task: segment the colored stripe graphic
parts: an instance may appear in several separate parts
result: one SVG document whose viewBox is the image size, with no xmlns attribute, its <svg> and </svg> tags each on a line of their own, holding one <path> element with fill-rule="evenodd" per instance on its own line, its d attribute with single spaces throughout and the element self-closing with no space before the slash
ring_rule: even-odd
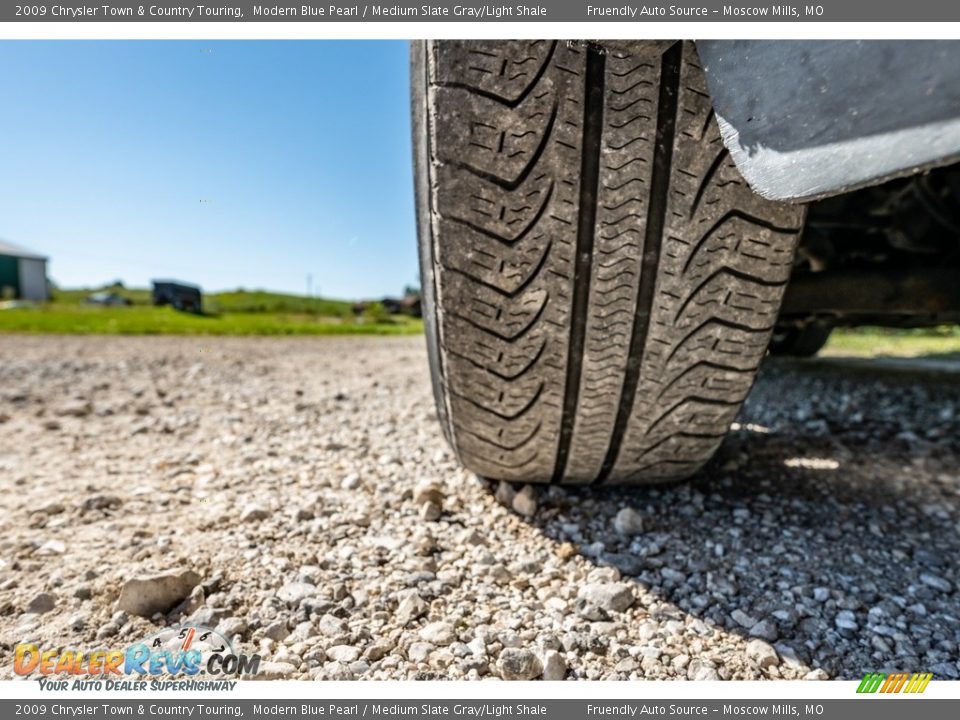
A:
<svg viewBox="0 0 960 720">
<path fill-rule="evenodd" d="M 874 693 L 889 694 L 903 693 L 914 694 L 923 693 L 932 678 L 932 673 L 893 673 L 889 674 L 879 673 L 866 673 L 856 691 L 862 694 L 870 694 Z"/>
<path fill-rule="evenodd" d="M 875 693 L 879 688 L 881 683 L 884 679 L 885 675 L 881 673 L 867 673 L 864 677 L 860 685 L 857 690 L 857 693 Z"/>
<path fill-rule="evenodd" d="M 927 673 L 925 674 L 920 674 L 920 678 L 918 682 L 918 686 L 911 691 L 914 693 L 923 693 L 932 678 L 932 673 Z"/>
<path fill-rule="evenodd" d="M 901 681 L 906 679 L 906 673 L 896 673 L 893 677 L 887 690 L 888 693 L 900 692 L 899 691 Z"/>
</svg>

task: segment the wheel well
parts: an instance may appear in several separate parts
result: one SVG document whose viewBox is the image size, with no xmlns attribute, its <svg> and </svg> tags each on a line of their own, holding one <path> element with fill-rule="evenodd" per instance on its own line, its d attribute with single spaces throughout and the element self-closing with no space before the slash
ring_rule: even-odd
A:
<svg viewBox="0 0 960 720">
<path fill-rule="evenodd" d="M 812 203 L 778 323 L 778 332 L 817 323 L 839 326 L 873 325 L 908 328 L 960 323 L 960 165 L 953 165 Z"/>
</svg>

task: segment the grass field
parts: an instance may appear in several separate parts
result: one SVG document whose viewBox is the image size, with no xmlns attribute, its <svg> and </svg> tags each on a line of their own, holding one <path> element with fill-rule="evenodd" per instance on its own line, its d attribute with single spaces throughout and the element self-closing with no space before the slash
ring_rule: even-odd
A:
<svg viewBox="0 0 960 720">
<path fill-rule="evenodd" d="M 326 335 L 359 334 L 405 335 L 422 333 L 422 320 L 376 312 L 355 317 L 351 302 L 260 291 L 238 290 L 204 295 L 205 315 L 193 315 L 150 305 L 150 290 L 113 287 L 109 289 L 135 303 L 128 307 L 104 307 L 88 305 L 83 302 L 93 289 L 56 290 L 52 302 L 35 307 L 0 310 L 0 333 L 145 335 L 149 334 L 218 335 Z M 838 357 L 908 357 L 931 356 L 960 358 L 960 328 L 950 327 L 916 330 L 869 328 L 836 329 L 820 355 Z"/>
<path fill-rule="evenodd" d="M 204 295 L 204 316 L 179 312 L 167 307 L 152 307 L 148 290 L 110 288 L 114 292 L 131 300 L 134 304 L 127 307 L 103 307 L 82 302 L 93 290 L 57 290 L 51 302 L 36 306 L 0 310 L 0 333 L 151 335 L 269 335 L 416 334 L 422 332 L 422 321 L 404 316 L 390 316 L 381 311 L 355 316 L 349 302 L 258 291 L 234 291 Z"/>
<path fill-rule="evenodd" d="M 204 294 L 204 310 L 210 314 L 239 312 L 248 313 L 289 313 L 301 315 L 317 315 L 346 318 L 352 316 L 351 302 L 293 295 L 257 290 L 238 290 Z M 83 301 L 96 290 L 90 289 L 71 289 L 69 290 L 55 290 L 52 305 L 60 306 L 73 305 L 88 307 Z M 109 291 L 126 298 L 138 306 L 152 307 L 151 300 L 151 291 L 147 289 L 110 287 Z"/>
<path fill-rule="evenodd" d="M 838 357 L 907 357 L 936 356 L 942 358 L 954 357 L 960 360 L 960 328 L 946 326 L 932 329 L 898 330 L 871 327 L 835 330 L 820 355 Z"/>
</svg>

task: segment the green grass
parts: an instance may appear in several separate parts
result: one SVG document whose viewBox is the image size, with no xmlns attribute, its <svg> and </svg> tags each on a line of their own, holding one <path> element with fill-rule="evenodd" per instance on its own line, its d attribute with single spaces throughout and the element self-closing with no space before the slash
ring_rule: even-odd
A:
<svg viewBox="0 0 960 720">
<path fill-rule="evenodd" d="M 281 294 L 262 291 L 238 291 L 216 293 L 205 297 L 205 306 L 210 312 L 281 313 L 288 313 L 334 317 L 352 317 L 351 302 Z"/>
<path fill-rule="evenodd" d="M 944 326 L 939 328 L 900 330 L 871 327 L 835 330 L 820 355 L 838 357 L 909 357 L 932 356 L 948 357 L 953 356 L 960 358 L 960 327 Z"/>
<path fill-rule="evenodd" d="M 362 334 L 407 335 L 422 333 L 422 321 L 404 316 L 391 316 L 375 311 L 360 317 L 354 317 L 350 302 L 255 291 L 238 290 L 204 295 L 204 316 L 178 312 L 168 307 L 153 307 L 150 303 L 150 290 L 109 288 L 114 292 L 130 299 L 135 304 L 127 307 L 104 307 L 86 304 L 82 301 L 95 290 L 55 290 L 52 301 L 35 307 L 0 310 L 0 333 L 144 335 L 325 335 Z"/>
<path fill-rule="evenodd" d="M 336 317 L 347 317 L 352 315 L 351 302 L 293 295 L 257 290 L 250 291 L 240 289 L 232 291 L 204 294 L 204 309 L 211 314 L 230 312 L 261 313 L 287 313 Z M 107 290 L 128 299 L 136 305 L 152 306 L 151 290 L 146 289 L 109 287 L 111 288 L 55 290 L 53 294 L 53 302 L 59 305 L 74 304 L 84 304 L 84 300 L 91 294 L 100 290 Z"/>
<path fill-rule="evenodd" d="M 102 291 L 109 291 L 126 298 L 136 304 L 145 305 L 151 305 L 151 290 L 139 288 L 125 288 L 117 286 L 110 286 L 101 288 L 55 289 L 51 292 L 53 302 L 59 304 L 81 304 L 91 293 Z"/>
<path fill-rule="evenodd" d="M 52 302 L 33 308 L 0 310 L 0 333 L 157 335 L 317 335 L 372 334 L 405 335 L 422 333 L 423 321 L 402 316 L 391 316 L 375 311 L 359 319 L 353 315 L 350 302 L 261 291 L 238 290 L 204 295 L 204 305 L 207 315 L 197 316 L 152 306 L 149 289 L 107 288 L 129 299 L 135 304 L 129 307 L 103 307 L 87 305 L 83 302 L 95 289 L 55 290 Z M 821 355 L 839 357 L 877 357 L 960 356 L 960 328 L 945 326 L 931 329 L 899 330 L 871 327 L 835 330 Z"/>
</svg>

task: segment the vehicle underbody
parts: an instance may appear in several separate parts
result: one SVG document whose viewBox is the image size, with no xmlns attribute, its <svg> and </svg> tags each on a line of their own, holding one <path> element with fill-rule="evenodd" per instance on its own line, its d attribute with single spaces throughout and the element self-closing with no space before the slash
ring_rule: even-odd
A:
<svg viewBox="0 0 960 720">
<path fill-rule="evenodd" d="M 799 243 L 796 263 L 783 302 L 776 338 L 797 337 L 803 332 L 825 338 L 830 328 L 869 325 L 902 328 L 927 327 L 960 322 L 960 166 L 948 166 L 809 204 L 806 226 Z"/>
</svg>

